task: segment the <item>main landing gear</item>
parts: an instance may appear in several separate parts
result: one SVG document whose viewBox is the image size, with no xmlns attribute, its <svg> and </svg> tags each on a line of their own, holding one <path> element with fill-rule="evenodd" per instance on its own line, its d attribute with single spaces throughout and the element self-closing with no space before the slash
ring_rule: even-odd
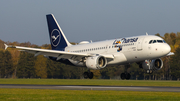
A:
<svg viewBox="0 0 180 101">
<path fill-rule="evenodd" d="M 146 73 L 148 74 L 152 74 L 153 72 L 153 70 L 147 70 Z"/>
<path fill-rule="evenodd" d="M 128 81 L 131 77 L 131 75 L 129 73 L 125 72 L 123 73 L 121 73 L 121 78 L 122 80 L 127 79 Z"/>
<path fill-rule="evenodd" d="M 125 65 L 125 72 L 123 73 L 121 73 L 121 79 L 124 80 L 124 79 L 129 80 L 131 77 L 130 73 L 127 73 L 127 69 L 131 66 L 129 65 Z"/>
<path fill-rule="evenodd" d="M 94 78 L 93 77 L 93 72 L 89 72 L 91 71 L 89 69 L 88 72 L 84 72 L 84 74 L 83 74 L 85 79 L 89 78 L 90 79 Z"/>
</svg>

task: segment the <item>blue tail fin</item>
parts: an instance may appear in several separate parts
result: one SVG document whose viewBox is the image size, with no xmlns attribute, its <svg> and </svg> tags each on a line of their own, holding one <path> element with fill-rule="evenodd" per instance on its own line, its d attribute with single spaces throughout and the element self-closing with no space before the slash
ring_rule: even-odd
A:
<svg viewBox="0 0 180 101">
<path fill-rule="evenodd" d="M 65 47 L 69 46 L 71 45 L 66 38 L 63 32 L 57 22 L 54 16 L 52 15 L 54 14 L 48 14 L 50 15 L 46 15 L 48 27 L 49 31 L 50 39 L 52 50 L 59 50 L 64 51 Z"/>
</svg>

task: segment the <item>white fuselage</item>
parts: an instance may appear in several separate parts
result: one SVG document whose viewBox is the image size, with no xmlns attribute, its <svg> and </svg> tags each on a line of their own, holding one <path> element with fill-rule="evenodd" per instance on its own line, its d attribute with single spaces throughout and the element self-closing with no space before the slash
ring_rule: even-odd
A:
<svg viewBox="0 0 180 101">
<path fill-rule="evenodd" d="M 95 54 L 93 55 L 99 54 L 103 56 L 104 55 L 113 55 L 114 59 L 113 59 L 106 64 L 121 64 L 134 62 L 138 62 L 150 59 L 154 59 L 159 58 L 165 56 L 169 53 L 171 49 L 169 45 L 161 38 L 157 36 L 145 35 L 143 36 L 139 36 L 123 38 L 116 39 L 103 41 L 96 42 L 90 43 L 86 43 L 78 45 L 73 45 L 65 48 L 65 51 L 72 52 L 82 53 Z M 84 66 L 83 61 L 82 63 L 68 59 L 75 65 Z M 151 44 L 150 42 L 151 40 Z"/>
</svg>

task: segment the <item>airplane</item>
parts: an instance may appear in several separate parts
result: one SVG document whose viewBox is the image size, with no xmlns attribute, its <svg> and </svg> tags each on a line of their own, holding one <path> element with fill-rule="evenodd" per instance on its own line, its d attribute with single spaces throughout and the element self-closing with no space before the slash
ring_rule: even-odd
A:
<svg viewBox="0 0 180 101">
<path fill-rule="evenodd" d="M 154 71 L 160 70 L 163 66 L 163 61 L 159 58 L 166 56 L 174 55 L 175 54 L 169 51 L 171 51 L 171 47 L 161 38 L 157 36 L 151 35 L 146 34 L 146 35 L 137 36 L 120 38 L 115 39 L 96 42 L 92 42 L 84 41 L 80 42 L 79 44 L 73 45 L 68 41 L 66 37 L 55 18 L 53 14 L 50 14 L 46 15 L 49 32 L 50 41 L 52 50 L 46 49 L 31 48 L 27 47 L 16 46 L 6 45 L 5 43 L 5 49 L 9 48 L 8 47 L 12 48 L 16 48 L 34 54 L 34 56 L 43 55 L 47 58 L 59 62 L 75 66 L 82 66 L 87 67 L 88 71 L 83 73 L 85 79 L 86 78 L 93 79 L 93 73 L 89 71 L 91 70 L 89 69 L 102 69 L 108 66 L 109 65 L 127 65 L 131 63 L 135 62 L 148 73 L 152 73 Z M 130 79 L 131 76 L 130 73 L 127 73 L 127 68 L 124 73 L 121 74 L 121 79 Z"/>
</svg>

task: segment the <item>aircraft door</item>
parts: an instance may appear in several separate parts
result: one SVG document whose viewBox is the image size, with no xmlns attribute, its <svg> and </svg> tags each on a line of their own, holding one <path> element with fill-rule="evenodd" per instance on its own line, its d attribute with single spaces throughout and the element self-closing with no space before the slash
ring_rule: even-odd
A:
<svg viewBox="0 0 180 101">
<path fill-rule="evenodd" d="M 138 39 L 137 46 L 137 51 L 142 51 L 142 44 L 144 40 L 144 37 L 142 37 Z"/>
</svg>

